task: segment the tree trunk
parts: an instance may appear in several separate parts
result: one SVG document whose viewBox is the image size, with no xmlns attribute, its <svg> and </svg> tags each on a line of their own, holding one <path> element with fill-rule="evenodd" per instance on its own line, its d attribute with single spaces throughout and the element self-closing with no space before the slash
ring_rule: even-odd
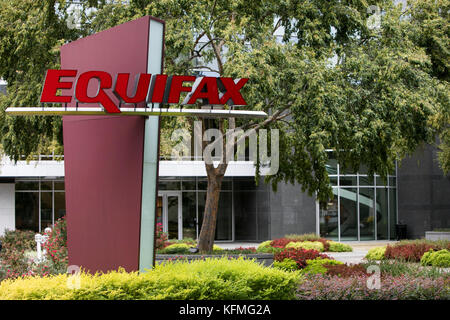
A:
<svg viewBox="0 0 450 320">
<path fill-rule="evenodd" d="M 221 186 L 223 175 L 218 173 L 214 170 L 208 170 L 208 182 L 204 213 L 203 217 L 203 221 L 199 237 L 198 246 L 200 253 L 207 253 L 212 251 L 215 237 L 216 226 Z"/>
</svg>

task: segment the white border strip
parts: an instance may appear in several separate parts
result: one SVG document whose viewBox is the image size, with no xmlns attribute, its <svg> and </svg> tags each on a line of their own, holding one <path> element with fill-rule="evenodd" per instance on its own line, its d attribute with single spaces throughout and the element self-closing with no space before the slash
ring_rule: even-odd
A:
<svg viewBox="0 0 450 320">
<path fill-rule="evenodd" d="M 228 117 L 245 118 L 249 117 L 254 118 L 263 118 L 268 117 L 266 113 L 262 111 L 231 110 L 217 109 L 192 109 L 184 108 L 180 109 L 172 108 L 120 108 L 121 113 L 111 113 L 105 112 L 103 108 L 97 107 L 44 107 L 10 107 L 5 110 L 8 114 L 17 116 L 28 115 L 39 115 L 43 116 L 62 115 L 118 115 L 122 116 L 135 115 L 148 116 L 152 115 L 165 116 L 187 116 L 210 117 Z"/>
</svg>

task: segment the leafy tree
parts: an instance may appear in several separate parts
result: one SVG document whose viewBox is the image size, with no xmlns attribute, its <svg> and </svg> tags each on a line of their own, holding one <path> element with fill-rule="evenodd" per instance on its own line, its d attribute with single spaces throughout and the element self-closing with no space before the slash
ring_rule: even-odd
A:
<svg viewBox="0 0 450 320">
<path fill-rule="evenodd" d="M 328 156 L 326 149 L 333 148 L 335 155 L 340 163 L 356 171 L 361 163 L 367 164 L 369 174 L 376 172 L 384 176 L 394 169 L 394 161 L 413 151 L 421 142 L 432 142 L 436 129 L 428 122 L 448 107 L 448 84 L 434 72 L 441 72 L 434 61 L 442 61 L 411 37 L 414 23 L 421 24 L 415 17 L 415 6 L 407 14 L 389 1 L 339 0 L 259 0 L 253 1 L 235 0 L 225 1 L 163 0 L 159 1 L 131 1 L 129 5 L 118 3 L 101 3 L 80 28 L 80 33 L 96 32 L 145 15 L 153 15 L 166 21 L 165 74 L 190 74 L 203 70 L 234 78 L 246 77 L 250 79 L 243 91 L 249 109 L 266 111 L 270 116 L 262 120 L 234 119 L 204 120 L 203 128 L 213 125 L 225 133 L 226 129 L 241 128 L 247 129 L 274 128 L 280 129 L 280 166 L 277 174 L 264 178 L 275 187 L 280 182 L 298 183 L 311 194 L 316 193 L 320 202 L 332 197 L 326 166 Z M 221 183 L 228 166 L 225 152 L 219 165 L 205 164 L 208 177 L 208 188 L 203 221 L 199 241 L 200 251 L 211 251 L 214 239 Z M 6 153 L 29 152 L 33 147 L 14 147 L 18 137 L 37 132 L 28 128 L 4 126 L 3 141 L 11 141 Z M 63 37 L 45 33 L 48 28 L 39 28 L 39 39 L 48 37 L 46 66 L 38 65 L 44 70 L 57 63 L 57 44 Z M 21 69 L 14 66 L 8 68 L 1 62 L 0 74 L 10 83 L 6 76 L 20 69 L 26 75 L 32 69 L 30 65 Z M 33 95 L 27 102 L 37 101 L 43 72 L 34 73 L 35 85 L 30 91 Z M 371 23 L 374 17 L 367 9 L 376 4 L 383 9 L 378 26 Z M 9 43 L 1 38 L 0 59 L 15 51 L 2 49 Z M 59 126 L 49 124 L 39 132 L 48 136 Z M 37 8 L 35 14 L 39 16 L 46 12 L 43 8 Z M 435 0 L 422 0 L 426 4 Z"/>
<path fill-rule="evenodd" d="M 411 22 L 411 26 L 409 30 L 409 36 L 415 44 L 424 49 L 431 62 L 431 66 L 429 73 L 440 80 L 446 88 L 445 94 L 441 95 L 442 102 L 436 106 L 440 109 L 430 120 L 431 125 L 437 129 L 439 134 L 438 159 L 444 174 L 450 173 L 450 108 L 448 98 L 449 65 L 450 57 L 450 42 L 449 38 L 450 32 L 449 16 L 450 8 L 450 2 L 443 0 L 434 1 L 424 0 L 419 0 L 411 2 L 408 12 Z"/>
</svg>

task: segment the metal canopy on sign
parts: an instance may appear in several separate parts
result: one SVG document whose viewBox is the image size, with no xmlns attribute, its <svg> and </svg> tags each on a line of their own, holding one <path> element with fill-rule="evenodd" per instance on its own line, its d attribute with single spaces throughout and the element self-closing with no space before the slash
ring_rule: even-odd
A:
<svg viewBox="0 0 450 320">
<path fill-rule="evenodd" d="M 201 109 L 179 108 L 145 108 L 141 107 L 135 108 L 120 108 L 120 113 L 108 113 L 101 107 L 10 107 L 5 110 L 8 114 L 17 116 L 28 115 L 39 115 L 44 116 L 61 115 L 116 115 L 127 116 L 131 115 L 150 116 L 187 116 L 210 117 L 225 117 L 248 118 L 264 118 L 268 115 L 263 111 L 256 111 L 229 109 L 215 109 L 209 108 Z"/>
</svg>

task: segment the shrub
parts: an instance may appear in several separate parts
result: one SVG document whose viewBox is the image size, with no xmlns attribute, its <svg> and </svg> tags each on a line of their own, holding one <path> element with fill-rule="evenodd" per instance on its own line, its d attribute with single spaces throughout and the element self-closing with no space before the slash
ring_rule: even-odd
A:
<svg viewBox="0 0 450 320">
<path fill-rule="evenodd" d="M 436 267 L 449 268 L 450 266 L 450 251 L 443 249 L 444 250 L 434 251 L 425 252 L 420 261 L 423 266 L 432 266 Z"/>
<path fill-rule="evenodd" d="M 287 258 L 280 261 L 274 261 L 273 263 L 273 267 L 286 271 L 293 271 L 297 270 L 297 263 L 293 259 L 289 259 Z"/>
<path fill-rule="evenodd" d="M 295 234 L 291 234 L 285 235 L 285 238 L 297 241 L 317 241 L 321 239 L 317 234 L 313 233 L 310 233 L 306 234 L 300 234 L 302 235 Z"/>
<path fill-rule="evenodd" d="M 274 261 L 283 261 L 285 258 L 294 260 L 297 264 L 297 269 L 303 269 L 307 264 L 306 260 L 312 260 L 317 258 L 332 259 L 328 255 L 322 254 L 315 250 L 297 249 L 293 248 L 289 248 L 281 252 L 276 253 L 274 256 Z"/>
<path fill-rule="evenodd" d="M 353 250 L 353 249 L 350 245 L 338 242 L 330 241 L 329 242 L 329 247 L 328 251 L 333 252 L 352 252 Z"/>
<path fill-rule="evenodd" d="M 2 249 L 0 252 L 0 280 L 11 278 L 16 278 L 24 274 L 27 274 L 29 270 L 29 259 L 25 256 L 25 252 L 30 250 L 35 251 L 36 249 L 36 243 L 34 239 L 35 234 L 33 231 L 11 230 L 6 230 L 4 234 L 0 239 L 2 243 Z"/>
<path fill-rule="evenodd" d="M 268 240 L 263 242 L 258 245 L 257 250 L 259 252 L 263 252 L 263 251 L 268 249 L 271 248 L 271 244 L 272 240 Z"/>
<path fill-rule="evenodd" d="M 425 243 L 406 243 L 404 244 L 400 243 L 392 246 L 391 245 L 387 245 L 385 253 L 385 257 L 388 259 L 393 259 L 409 261 L 414 262 L 419 262 L 424 253 L 432 249 L 436 249 L 436 245 Z"/>
<path fill-rule="evenodd" d="M 35 232 L 27 230 L 6 230 L 0 240 L 2 243 L 3 248 L 2 251 L 11 249 L 12 250 L 25 252 L 27 250 L 36 250 L 36 244 L 34 236 L 35 236 Z"/>
<path fill-rule="evenodd" d="M 163 227 L 162 223 L 158 223 L 156 227 L 156 240 L 155 247 L 156 250 L 160 250 L 164 248 L 165 247 L 168 240 L 168 234 L 164 232 L 163 231 Z"/>
<path fill-rule="evenodd" d="M 214 244 L 213 247 L 213 251 L 216 252 L 224 251 L 224 249 L 219 246 Z"/>
<path fill-rule="evenodd" d="M 300 284 L 297 297 L 303 300 L 448 300 L 450 297 L 450 285 L 449 281 L 442 278 L 434 279 L 406 276 L 395 277 L 389 276 L 381 279 L 381 285 L 380 289 L 369 289 L 367 285 L 367 276 L 359 276 L 351 278 L 343 278 L 336 276 L 332 276 L 317 274 L 308 276 L 305 281 Z"/>
<path fill-rule="evenodd" d="M 29 277 L 13 281 L 7 280 L 0 284 L 0 300 L 7 299 L 37 299 L 104 300 L 132 299 L 155 300 L 182 300 L 223 299 L 231 300 L 244 299 L 293 299 L 301 276 L 297 273 L 283 271 L 278 269 L 265 267 L 253 261 L 241 259 L 231 260 L 224 258 L 216 259 L 197 260 L 190 262 L 170 262 L 156 266 L 154 269 L 142 274 L 135 272 L 128 273 L 122 270 L 103 274 L 92 275 L 83 273 L 79 276 L 80 287 L 72 289 L 67 285 L 70 276 L 66 274 L 62 275 L 43 277 Z"/>
<path fill-rule="evenodd" d="M 280 239 L 275 239 L 271 241 L 270 246 L 274 248 L 285 248 L 287 244 L 292 243 L 290 242 L 295 242 L 298 240 L 294 240 L 285 238 L 278 238 Z"/>
<path fill-rule="evenodd" d="M 67 238 L 67 223 L 65 217 L 64 217 L 57 220 L 54 225 L 52 229 L 51 233 L 48 234 L 49 237 L 47 242 L 43 246 L 47 252 L 47 258 L 56 269 L 67 269 L 68 263 Z"/>
<path fill-rule="evenodd" d="M 450 279 L 450 273 L 446 273 L 439 269 L 435 267 L 424 268 L 420 266 L 420 264 L 399 261 L 397 260 L 381 260 L 377 265 L 379 266 L 382 276 L 389 275 L 395 277 L 406 275 L 414 277 L 438 278 L 442 278 L 441 277 Z M 366 268 L 373 264 L 373 262 L 368 262 L 363 264 Z"/>
<path fill-rule="evenodd" d="M 383 247 L 379 247 L 373 248 L 369 250 L 365 257 L 368 260 L 380 260 L 384 259 L 385 255 L 386 248 L 384 245 Z"/>
<path fill-rule="evenodd" d="M 348 265 L 346 264 L 337 264 L 335 265 L 326 265 L 327 270 L 326 274 L 333 276 L 338 276 L 344 278 L 362 276 L 367 274 L 365 265 L 361 264 Z"/>
<path fill-rule="evenodd" d="M 324 247 L 322 243 L 320 242 L 302 241 L 304 242 L 292 242 L 286 245 L 285 248 L 297 248 L 295 249 L 301 248 L 309 250 L 315 250 L 320 252 L 324 251 Z"/>
<path fill-rule="evenodd" d="M 311 260 L 307 260 L 307 265 L 303 270 L 302 268 L 302 273 L 307 274 L 316 274 L 321 273 L 319 274 L 324 274 L 326 273 L 328 269 L 327 270 L 326 266 L 333 265 L 339 265 L 344 264 L 341 262 L 336 260 L 328 259 L 316 258 L 318 259 Z"/>
<path fill-rule="evenodd" d="M 193 247 L 192 246 L 182 243 L 178 243 L 180 244 L 172 244 L 168 246 L 161 250 L 161 253 L 164 254 L 185 254 L 189 253 L 189 248 Z"/>
</svg>

